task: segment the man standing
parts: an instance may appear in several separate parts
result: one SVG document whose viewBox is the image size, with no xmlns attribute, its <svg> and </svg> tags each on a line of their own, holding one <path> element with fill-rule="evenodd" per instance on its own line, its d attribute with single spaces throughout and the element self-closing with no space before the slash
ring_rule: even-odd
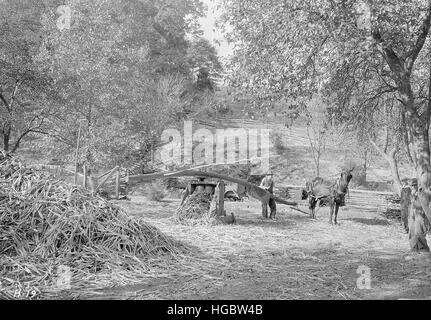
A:
<svg viewBox="0 0 431 320">
<path fill-rule="evenodd" d="M 409 240 L 412 251 L 424 251 L 429 252 L 430 250 L 427 244 L 426 237 L 426 226 L 425 221 L 427 219 L 420 201 L 419 198 L 421 192 L 418 189 L 418 184 L 417 179 L 412 179 L 412 188 L 411 201 L 409 211 L 408 220 Z"/>
<path fill-rule="evenodd" d="M 407 234 L 408 232 L 408 225 L 409 211 L 411 202 L 412 192 L 412 185 L 409 185 L 407 179 L 403 179 L 402 182 L 402 186 L 400 195 L 401 195 L 400 207 L 401 217 L 401 222 L 404 229 Z"/>
<path fill-rule="evenodd" d="M 269 202 L 266 202 L 262 201 L 262 214 L 264 218 L 268 218 L 268 204 L 270 208 L 270 217 L 271 219 L 275 219 L 276 213 L 276 203 L 274 199 L 270 197 Z M 272 194 L 273 194 L 274 188 L 273 174 L 272 172 L 268 172 L 261 182 L 260 187 L 266 190 Z"/>
</svg>

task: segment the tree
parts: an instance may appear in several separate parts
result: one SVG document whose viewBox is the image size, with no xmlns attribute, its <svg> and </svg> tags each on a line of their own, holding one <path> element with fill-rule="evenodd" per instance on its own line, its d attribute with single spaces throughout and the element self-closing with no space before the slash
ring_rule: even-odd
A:
<svg viewBox="0 0 431 320">
<path fill-rule="evenodd" d="M 387 0 L 369 3 L 353 0 L 343 1 L 323 0 L 319 1 L 297 0 L 280 2 L 249 0 L 225 0 L 226 18 L 234 28 L 232 36 L 240 40 L 236 54 L 237 75 L 262 98 L 277 98 L 288 95 L 297 96 L 308 96 L 326 87 L 326 94 L 334 99 L 341 121 L 359 120 L 363 115 L 381 107 L 380 100 L 393 96 L 400 102 L 397 107 L 405 121 L 412 148 L 415 154 L 414 165 L 418 177 L 421 203 L 426 214 L 431 220 L 431 174 L 429 132 L 431 101 L 429 32 L 431 23 L 431 0 Z M 425 238 L 421 226 L 410 230 L 413 239 Z M 412 241 L 412 248 L 416 248 L 418 241 Z"/>
<path fill-rule="evenodd" d="M 0 131 L 4 151 L 16 152 L 24 139 L 31 134 L 44 131 L 49 124 L 50 119 L 56 114 L 55 107 L 61 100 L 55 90 L 56 84 L 43 65 L 39 65 L 33 60 L 41 43 L 42 26 L 40 22 L 40 18 L 47 2 L 27 0 L 15 1 L 5 0 L 0 8 L 0 62 Z"/>
<path fill-rule="evenodd" d="M 370 143 L 385 161 L 389 164 L 393 180 L 394 192 L 400 196 L 402 184 L 399 174 L 397 156 L 400 150 L 402 138 L 401 140 L 400 120 L 396 111 L 393 99 L 392 101 L 392 105 L 386 104 L 384 107 L 381 117 L 373 121 L 368 128 L 368 138 Z M 378 141 L 378 137 L 382 137 L 382 142 Z M 382 132 L 383 130 L 383 134 L 376 134 Z"/>
<path fill-rule="evenodd" d="M 187 53 L 187 57 L 190 67 L 196 74 L 196 88 L 200 91 L 208 90 L 213 91 L 216 87 L 216 82 L 220 79 L 223 69 L 218 57 L 216 50 L 212 44 L 206 39 L 200 37 L 193 40 L 191 43 Z"/>
<path fill-rule="evenodd" d="M 326 147 L 327 140 L 330 134 L 330 130 L 328 121 L 327 116 L 327 107 L 320 97 L 317 95 L 305 103 L 307 107 L 305 116 L 306 120 L 307 135 L 310 143 L 311 151 L 316 168 L 316 176 L 320 177 L 320 165 L 321 157 Z"/>
<path fill-rule="evenodd" d="M 82 119 L 86 122 L 83 145 L 85 157 L 81 160 L 100 165 L 122 162 L 132 154 L 148 152 L 160 136 L 162 130 L 182 114 L 190 98 L 183 96 L 192 77 L 187 58 L 188 42 L 185 35 L 195 33 L 194 20 L 202 14 L 202 7 L 199 1 L 191 0 L 180 2 L 170 0 L 150 1 L 98 1 L 69 2 L 72 15 L 71 27 L 59 30 L 56 24 L 58 17 L 55 11 L 45 11 L 42 22 L 44 38 L 36 60 L 41 64 L 50 66 L 52 77 L 56 79 L 62 79 L 66 84 L 60 92 L 67 102 L 61 108 L 66 117 L 59 118 L 53 129 L 60 132 L 60 136 L 73 138 L 64 140 L 76 141 L 77 129 L 76 123 Z"/>
</svg>

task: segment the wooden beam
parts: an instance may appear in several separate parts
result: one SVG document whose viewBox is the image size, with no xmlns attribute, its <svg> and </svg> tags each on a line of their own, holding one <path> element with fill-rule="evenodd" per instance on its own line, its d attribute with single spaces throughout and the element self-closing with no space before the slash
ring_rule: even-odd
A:
<svg viewBox="0 0 431 320">
<path fill-rule="evenodd" d="M 120 194 L 120 169 L 121 168 L 117 167 L 116 174 L 116 178 L 115 193 L 115 197 L 118 201 Z"/>
<path fill-rule="evenodd" d="M 225 189 L 225 185 L 223 180 L 220 180 L 219 185 L 219 191 L 218 206 L 218 210 L 217 215 L 220 216 L 224 216 L 224 199 Z"/>
<path fill-rule="evenodd" d="M 129 171 L 130 170 L 126 169 L 126 182 L 125 193 L 126 197 L 128 195 L 129 187 Z"/>
<path fill-rule="evenodd" d="M 300 212 L 304 214 L 309 215 L 309 213 L 301 210 L 297 208 L 290 206 L 290 208 L 296 211 Z"/>
<path fill-rule="evenodd" d="M 153 180 L 164 178 L 166 173 L 153 173 L 149 174 L 145 174 L 131 175 L 129 176 L 129 180 L 130 184 L 135 184 L 143 182 L 150 182 Z"/>
<path fill-rule="evenodd" d="M 78 172 L 78 159 L 80 143 L 81 129 L 81 123 L 79 122 L 78 134 L 77 141 L 76 149 L 75 154 L 75 160 L 74 177 L 74 182 L 75 186 L 77 184 Z"/>
<path fill-rule="evenodd" d="M 280 198 L 272 194 L 266 190 L 260 187 L 245 180 L 231 177 L 226 175 L 215 173 L 204 172 L 192 170 L 183 170 L 180 171 L 169 173 L 164 174 L 164 177 L 188 176 L 200 176 L 216 178 L 221 179 L 235 183 L 241 184 L 249 188 L 252 188 L 259 191 L 259 193 L 266 194 L 271 198 L 274 198 L 275 201 L 279 203 L 293 206 L 297 206 L 297 202 L 287 201 Z"/>
<path fill-rule="evenodd" d="M 101 179 L 107 175 L 113 173 L 111 172 L 117 168 L 115 167 L 113 168 L 97 177 L 99 179 Z"/>
<path fill-rule="evenodd" d="M 83 187 L 86 188 L 87 186 L 87 167 L 85 163 L 84 162 L 83 169 Z"/>
<path fill-rule="evenodd" d="M 252 188 L 262 194 L 274 199 L 278 203 L 293 206 L 297 206 L 297 202 L 284 200 L 270 193 L 266 190 L 260 187 L 245 180 L 231 177 L 229 176 L 216 173 L 212 173 L 194 170 L 182 170 L 173 172 L 136 175 L 130 176 L 129 179 L 131 184 L 135 184 L 141 182 L 149 182 L 153 180 L 158 179 L 173 177 L 186 176 L 200 176 L 207 177 L 216 178 L 240 184 L 246 186 L 244 187 Z"/>
</svg>

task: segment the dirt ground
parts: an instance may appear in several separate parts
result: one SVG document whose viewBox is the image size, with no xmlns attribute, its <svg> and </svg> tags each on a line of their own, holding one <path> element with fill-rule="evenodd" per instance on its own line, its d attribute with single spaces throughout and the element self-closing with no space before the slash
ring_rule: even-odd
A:
<svg viewBox="0 0 431 320">
<path fill-rule="evenodd" d="M 100 290 L 85 299 L 431 299 L 431 256 L 427 254 L 413 254 L 409 252 L 408 239 L 399 224 L 376 213 L 362 213 L 347 206 L 340 209 L 338 226 L 328 224 L 328 208 L 324 207 L 317 212 L 317 220 L 312 220 L 307 216 L 282 205 L 278 206 L 277 220 L 273 221 L 260 217 L 260 203 L 254 200 L 226 203 L 226 210 L 235 214 L 238 222 L 234 225 L 200 226 L 184 226 L 173 221 L 172 216 L 179 203 L 178 199 L 168 199 L 161 202 L 148 201 L 143 197 L 132 197 L 131 201 L 117 201 L 119 205 L 126 209 L 129 214 L 143 218 L 167 234 L 193 247 L 193 254 L 173 260 L 171 270 L 142 284 Z M 358 280 L 361 270 L 370 270 L 371 277 L 370 288 L 363 288 Z"/>
</svg>

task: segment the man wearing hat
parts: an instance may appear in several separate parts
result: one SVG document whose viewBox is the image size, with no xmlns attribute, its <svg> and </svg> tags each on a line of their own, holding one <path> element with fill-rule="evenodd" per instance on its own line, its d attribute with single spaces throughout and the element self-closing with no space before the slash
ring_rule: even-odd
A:
<svg viewBox="0 0 431 320">
<path fill-rule="evenodd" d="M 412 178 L 411 181 L 411 183 L 410 183 L 413 188 L 414 188 L 415 192 L 419 191 L 418 190 L 418 182 L 417 178 Z"/>
<path fill-rule="evenodd" d="M 411 204 L 411 199 L 413 195 L 417 192 L 417 179 L 410 179 L 404 178 L 406 179 L 401 180 L 402 183 L 400 195 L 401 197 L 400 205 L 401 219 L 402 225 L 406 233 L 410 232 L 409 231 L 409 226 L 408 228 L 409 220 L 408 222 L 409 217 L 409 213 Z"/>
<path fill-rule="evenodd" d="M 276 213 L 276 203 L 274 199 L 270 198 L 268 203 L 264 202 L 262 202 L 262 214 L 264 218 L 268 218 L 268 204 L 270 208 L 270 217 L 271 219 L 275 219 Z M 270 171 L 266 173 L 266 175 L 262 180 L 260 186 L 262 188 L 273 194 L 274 188 L 273 173 L 274 172 Z"/>
</svg>

